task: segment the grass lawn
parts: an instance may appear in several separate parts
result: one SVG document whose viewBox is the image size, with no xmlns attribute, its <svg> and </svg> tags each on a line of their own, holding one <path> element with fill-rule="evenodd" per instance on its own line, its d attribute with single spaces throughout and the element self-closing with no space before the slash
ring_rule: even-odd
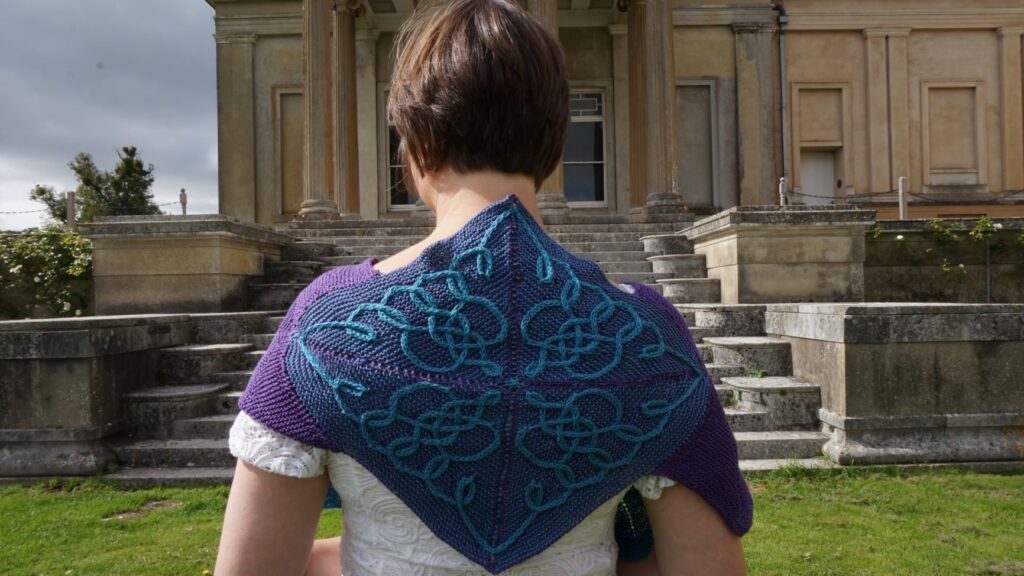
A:
<svg viewBox="0 0 1024 576">
<path fill-rule="evenodd" d="M 750 575 L 931 575 L 1024 576 L 1024 476 L 985 475 L 949 470 L 913 471 L 877 470 L 807 471 L 784 470 L 751 480 L 755 501 L 755 526 L 744 542 Z M 126 491 L 95 482 L 0 488 L 0 575 L 67 575 L 166 574 L 199 576 L 213 565 L 226 494 L 225 487 Z M 341 520 L 338 510 L 323 514 L 318 532 L 321 537 L 338 534 Z"/>
</svg>

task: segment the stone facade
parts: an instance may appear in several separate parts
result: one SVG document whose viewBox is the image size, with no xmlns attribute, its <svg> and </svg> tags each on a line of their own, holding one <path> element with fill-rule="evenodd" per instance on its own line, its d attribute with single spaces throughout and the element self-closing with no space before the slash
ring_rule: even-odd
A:
<svg viewBox="0 0 1024 576">
<path fill-rule="evenodd" d="M 792 202 L 813 204 L 858 202 L 876 207 L 881 218 L 895 218 L 895 189 L 906 176 L 912 217 L 1024 214 L 1024 154 L 1024 104 L 1022 98 L 1024 7 L 1014 0 L 983 0 L 967 4 L 952 0 L 753 0 L 712 5 L 694 0 L 561 0 L 524 0 L 524 6 L 557 33 L 565 50 L 574 96 L 587 101 L 573 120 L 597 150 L 584 171 L 573 159 L 541 187 L 547 214 L 564 218 L 564 199 L 577 214 L 687 209 L 698 212 L 778 202 L 777 184 L 784 175 Z M 394 147 L 383 114 L 395 32 L 415 5 L 403 0 L 371 0 L 354 6 L 315 0 L 208 0 L 216 14 L 221 212 L 248 221 L 272 224 L 315 213 L 328 217 L 344 214 L 370 219 L 409 215 L 415 199 L 404 196 L 391 155 Z M 311 133 L 303 128 L 310 120 L 324 129 Z M 307 103 L 307 91 L 321 96 Z"/>
</svg>

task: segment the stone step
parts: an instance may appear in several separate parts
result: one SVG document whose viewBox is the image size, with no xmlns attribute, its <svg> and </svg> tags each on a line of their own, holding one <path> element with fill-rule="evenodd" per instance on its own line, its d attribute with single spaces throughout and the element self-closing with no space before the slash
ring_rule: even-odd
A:
<svg viewBox="0 0 1024 576">
<path fill-rule="evenodd" d="M 664 279 L 666 275 L 662 274 L 657 274 L 652 272 L 636 273 L 616 273 L 606 273 L 605 275 L 609 281 L 616 282 L 627 282 L 625 281 L 640 283 L 653 283 L 661 279 Z"/>
<path fill-rule="evenodd" d="M 720 384 L 724 378 L 746 376 L 748 371 L 744 366 L 740 365 L 721 363 L 706 363 L 705 367 L 714 384 Z"/>
<path fill-rule="evenodd" d="M 235 458 L 230 454 L 226 437 L 217 439 L 153 440 L 143 440 L 114 446 L 114 455 L 122 465 L 136 468 L 141 467 L 167 467 L 171 468 L 192 467 L 213 467 L 234 466 Z"/>
<path fill-rule="evenodd" d="M 234 467 L 143 468 L 127 468 L 103 476 L 104 480 L 125 488 L 136 489 L 158 487 L 191 487 L 217 485 L 230 485 L 233 478 Z M 739 467 L 746 477 L 754 477 L 784 468 L 823 469 L 836 469 L 836 465 L 830 461 L 822 458 L 784 459 L 744 459 L 739 461 Z"/>
<path fill-rule="evenodd" d="M 573 252 L 578 256 L 594 262 L 602 263 L 609 262 L 641 262 L 646 264 L 643 252 L 635 251 L 595 251 L 591 252 Z"/>
<path fill-rule="evenodd" d="M 689 329 L 690 334 L 693 339 L 695 344 L 697 343 L 701 343 L 704 337 L 716 335 L 708 329 L 693 327 Z"/>
<path fill-rule="evenodd" d="M 786 459 L 745 459 L 739 461 L 740 469 L 747 478 L 759 475 L 785 468 L 818 469 L 834 469 L 839 467 L 828 459 L 820 458 Z"/>
<path fill-rule="evenodd" d="M 249 344 L 197 344 L 160 349 L 160 379 L 164 384 L 208 382 L 212 374 L 234 370 L 243 355 L 254 348 Z"/>
<path fill-rule="evenodd" d="M 236 371 L 223 372 L 214 374 L 211 378 L 212 381 L 226 383 L 230 390 L 242 390 L 247 384 L 252 374 L 252 370 L 238 370 Z"/>
<path fill-rule="evenodd" d="M 726 407 L 724 410 L 731 429 L 735 432 L 758 432 L 770 430 L 768 412 L 761 410 L 751 410 L 740 407 Z"/>
<path fill-rule="evenodd" d="M 425 227 L 432 229 L 434 225 L 434 219 L 431 214 L 424 218 L 418 217 L 411 217 L 407 215 L 392 215 L 375 219 L 345 218 L 330 220 L 309 220 L 289 222 L 288 227 L 293 231 L 299 231 L 321 229 L 328 229 L 348 231 L 353 231 L 361 229 L 372 229 L 387 227 L 408 230 Z"/>
<path fill-rule="evenodd" d="M 258 283 L 249 285 L 248 290 L 249 301 L 248 308 L 255 310 L 274 310 L 287 309 L 306 285 L 302 284 Z"/>
<path fill-rule="evenodd" d="M 273 312 L 265 311 L 250 311 L 248 312 L 236 312 L 204 313 L 190 314 L 194 328 L 191 340 L 191 344 L 216 344 L 228 342 L 240 342 L 243 335 L 258 331 L 265 320 Z"/>
<path fill-rule="evenodd" d="M 372 245 L 362 246 L 340 245 L 336 247 L 334 254 L 319 259 L 329 265 L 338 265 L 356 263 L 361 262 L 371 257 L 382 259 L 395 254 L 406 248 L 406 246 L 386 246 Z"/>
<path fill-rule="evenodd" d="M 265 319 L 263 323 L 263 329 L 268 333 L 276 333 L 279 328 L 285 317 L 284 315 L 278 315 L 274 316 L 271 316 Z"/>
<path fill-rule="evenodd" d="M 695 344 L 701 357 L 701 360 L 707 364 L 711 364 L 714 358 L 713 353 L 713 348 L 708 344 L 701 342 Z"/>
<path fill-rule="evenodd" d="M 644 254 L 642 243 L 635 239 L 624 241 L 612 241 L 599 234 L 595 234 L 592 238 L 581 241 L 568 242 L 558 241 L 560 246 L 569 251 L 582 256 L 589 257 L 589 253 L 602 252 L 623 252 L 634 253 L 642 258 Z"/>
<path fill-rule="evenodd" d="M 331 227 L 331 223 L 327 222 L 308 223 L 312 224 L 323 224 L 323 227 L 305 225 L 301 228 L 289 230 L 290 235 L 300 240 L 315 239 L 320 241 L 344 237 L 392 237 L 411 236 L 426 237 L 433 229 L 433 224 L 397 225 L 391 221 L 365 221 L 372 225 L 355 227 Z M 669 222 L 625 223 L 620 222 L 601 224 L 594 223 L 574 224 L 555 224 L 546 227 L 548 234 L 554 236 L 558 234 L 614 232 L 635 234 L 640 237 L 662 233 L 671 233 L 685 226 L 687 223 Z"/>
<path fill-rule="evenodd" d="M 750 371 L 750 375 L 775 376 L 784 376 L 792 374 L 792 362 L 790 344 L 784 340 L 777 338 L 761 336 L 739 336 L 737 337 L 715 337 L 705 338 L 705 342 L 712 345 L 716 362 L 745 366 Z"/>
<path fill-rule="evenodd" d="M 241 389 L 220 393 L 217 398 L 215 409 L 217 414 L 231 415 L 239 413 L 238 401 L 242 394 Z M 731 395 L 734 389 L 728 388 Z"/>
<path fill-rule="evenodd" d="M 706 258 L 704 255 L 685 254 L 668 254 L 651 256 L 646 259 L 650 262 L 654 272 L 660 272 L 672 274 L 676 278 L 706 278 L 707 274 L 705 266 Z"/>
<path fill-rule="evenodd" d="M 176 420 L 173 424 L 173 438 L 178 440 L 187 439 L 222 439 L 226 438 L 235 419 L 235 414 L 217 414 Z"/>
<path fill-rule="evenodd" d="M 374 248 L 383 247 L 394 247 L 405 248 L 421 240 L 426 236 L 418 236 L 410 235 L 408 236 L 372 237 L 363 237 L 357 236 L 332 238 L 331 242 L 336 248 L 334 253 L 339 256 L 343 253 L 336 250 L 353 247 L 370 247 Z"/>
<path fill-rule="evenodd" d="M 765 321 L 765 305 L 755 304 L 677 304 L 675 308 L 686 314 L 692 314 L 694 319 L 694 325 L 701 327 L 715 327 L 721 330 L 722 335 L 733 336 L 759 336 L 764 335 Z"/>
<path fill-rule="evenodd" d="M 650 263 L 642 260 L 638 261 L 597 262 L 605 273 L 624 273 L 649 274 L 653 272 Z"/>
<path fill-rule="evenodd" d="M 823 446 L 829 437 L 821 432 L 809 431 L 765 431 L 763 432 L 735 432 L 735 436 L 739 450 L 739 459 L 798 459 L 815 458 L 821 456 Z"/>
<path fill-rule="evenodd" d="M 272 262 L 266 264 L 264 269 L 263 282 L 270 283 L 298 283 L 307 284 L 320 275 L 325 267 L 322 261 L 292 260 L 288 261 Z"/>
<path fill-rule="evenodd" d="M 150 387 L 125 394 L 125 428 L 128 435 L 133 438 L 168 438 L 173 436 L 175 421 L 186 418 L 191 418 L 210 414 L 215 407 L 219 394 L 228 388 L 228 384 L 191 384 L 186 385 Z"/>
<path fill-rule="evenodd" d="M 187 487 L 217 485 L 229 485 L 233 478 L 234 466 L 223 466 L 221 467 L 196 467 L 164 468 L 150 467 L 128 468 L 104 475 L 104 480 L 125 488 L 148 488 L 161 486 L 166 487 Z"/>
<path fill-rule="evenodd" d="M 715 390 L 718 395 L 720 403 L 725 407 L 731 407 L 735 405 L 734 390 L 726 386 L 715 385 Z"/>
<path fill-rule="evenodd" d="M 644 246 L 644 250 L 650 255 L 677 254 L 693 254 L 693 243 L 685 236 L 679 234 L 669 233 L 643 236 L 640 239 Z"/>
<path fill-rule="evenodd" d="M 765 412 L 768 416 L 768 423 L 772 429 L 818 429 L 818 411 L 821 407 L 820 385 L 804 382 L 791 377 L 771 377 L 755 378 L 749 377 L 727 377 L 722 380 L 723 384 L 736 390 L 737 408 L 745 410 Z"/>
<path fill-rule="evenodd" d="M 245 343 L 252 344 L 255 350 L 266 350 L 269 346 L 275 335 L 272 333 L 265 333 L 263 334 L 250 334 L 243 337 L 242 341 Z"/>
<path fill-rule="evenodd" d="M 314 260 L 334 254 L 334 242 L 305 241 L 300 241 L 284 246 L 281 251 L 281 260 Z"/>
<path fill-rule="evenodd" d="M 658 280 L 663 289 L 662 293 L 665 298 L 674 304 L 707 303 L 716 303 L 721 301 L 721 288 L 719 279 L 703 278 L 673 278 Z"/>
<path fill-rule="evenodd" d="M 252 370 L 264 355 L 266 351 L 260 350 L 255 350 L 241 355 L 238 367 L 239 370 Z"/>
</svg>

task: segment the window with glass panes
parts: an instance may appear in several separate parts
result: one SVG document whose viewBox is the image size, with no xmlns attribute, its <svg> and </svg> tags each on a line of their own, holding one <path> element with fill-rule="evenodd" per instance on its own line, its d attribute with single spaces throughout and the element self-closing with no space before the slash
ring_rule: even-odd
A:
<svg viewBox="0 0 1024 576">
<path fill-rule="evenodd" d="M 409 191 L 404 182 L 404 165 L 398 153 L 400 139 L 394 127 L 388 126 L 387 134 L 388 154 L 387 177 L 386 182 L 390 206 L 403 206 L 414 205 L 418 198 Z"/>
<path fill-rule="evenodd" d="M 563 155 L 563 172 L 565 196 L 568 202 L 605 202 L 604 99 L 601 91 L 573 91 L 570 96 L 570 112 L 571 120 L 566 144 Z"/>
</svg>

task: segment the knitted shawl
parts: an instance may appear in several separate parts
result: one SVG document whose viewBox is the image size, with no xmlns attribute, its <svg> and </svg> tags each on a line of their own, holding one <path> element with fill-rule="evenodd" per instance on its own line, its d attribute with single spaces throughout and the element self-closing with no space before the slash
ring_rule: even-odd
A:
<svg viewBox="0 0 1024 576">
<path fill-rule="evenodd" d="M 346 454 L 357 460 L 408 506 L 439 538 L 491 573 L 497 573 L 542 552 L 599 506 L 644 475 L 664 475 L 700 494 L 739 536 L 750 528 L 752 501 L 738 467 L 737 447 L 715 390 L 680 314 L 656 292 L 643 284 L 611 285 L 596 264 L 572 255 L 544 233 L 516 197 L 510 196 L 485 208 L 453 235 L 428 247 L 409 265 L 382 275 L 372 267 L 374 260 L 329 271 L 311 284 L 295 301 L 240 400 L 240 408 L 269 428 L 312 446 Z"/>
</svg>

